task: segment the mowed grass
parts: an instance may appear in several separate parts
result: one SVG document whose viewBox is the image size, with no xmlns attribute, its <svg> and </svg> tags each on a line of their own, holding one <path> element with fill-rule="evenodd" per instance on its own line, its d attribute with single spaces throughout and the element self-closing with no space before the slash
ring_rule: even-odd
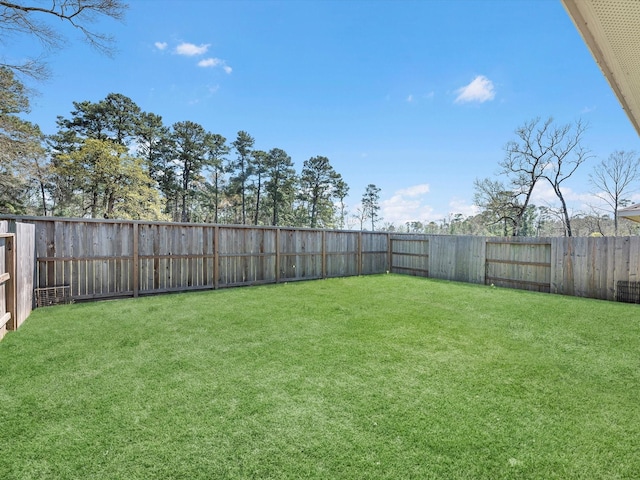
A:
<svg viewBox="0 0 640 480">
<path fill-rule="evenodd" d="M 0 343 L 0 478 L 5 479 L 243 479 L 247 478 L 388 479 L 509 479 L 526 478 L 553 479 L 640 478 L 640 306 L 390 275 L 382 275 L 51 307 L 35 311 L 23 326 Z"/>
</svg>

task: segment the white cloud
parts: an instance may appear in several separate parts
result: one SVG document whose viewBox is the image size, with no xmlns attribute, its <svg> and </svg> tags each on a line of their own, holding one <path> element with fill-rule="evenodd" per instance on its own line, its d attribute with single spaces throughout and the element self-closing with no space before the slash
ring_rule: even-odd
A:
<svg viewBox="0 0 640 480">
<path fill-rule="evenodd" d="M 403 225 L 407 222 L 412 221 L 423 221 L 432 219 L 433 215 L 433 208 L 425 203 L 424 195 L 429 193 L 429 184 L 420 184 L 396 191 L 392 197 L 386 200 L 380 201 L 381 209 L 381 215 L 385 222 L 393 223 L 398 226 Z"/>
<path fill-rule="evenodd" d="M 188 56 L 192 56 L 201 55 L 207 52 L 208 48 L 209 48 L 210 44 L 205 44 L 197 45 L 187 42 L 183 42 L 177 46 L 175 52 L 180 55 Z"/>
<path fill-rule="evenodd" d="M 429 184 L 420 184 L 418 185 L 412 186 L 405 189 L 402 189 L 396 192 L 397 195 L 413 197 L 423 195 L 429 193 L 430 189 Z"/>
<path fill-rule="evenodd" d="M 538 182 L 533 191 L 531 198 L 531 203 L 542 206 L 546 206 L 554 204 L 557 199 L 557 197 L 553 189 L 549 183 L 545 181 L 541 182 Z"/>
<path fill-rule="evenodd" d="M 164 50 L 168 47 L 168 43 L 166 42 L 155 42 L 154 45 L 158 50 Z"/>
<path fill-rule="evenodd" d="M 455 197 L 450 200 L 448 207 L 449 214 L 446 214 L 441 211 L 436 211 L 430 203 L 434 201 L 427 195 L 431 193 L 429 184 L 425 183 L 412 186 L 395 191 L 392 197 L 380 202 L 381 210 L 381 215 L 384 222 L 392 223 L 398 227 L 403 226 L 408 222 L 419 221 L 424 223 L 435 222 L 439 222 L 448 215 L 462 214 L 465 217 L 476 215 L 479 211 L 479 208 L 463 199 Z"/>
<path fill-rule="evenodd" d="M 432 217 L 433 208 L 425 204 L 418 198 L 407 198 L 400 195 L 395 195 L 390 198 L 381 202 L 381 215 L 384 221 L 400 226 L 410 221 L 425 221 Z"/>
<path fill-rule="evenodd" d="M 469 204 L 464 200 L 457 198 L 455 198 L 450 201 L 449 205 L 451 213 L 456 214 L 461 214 L 465 217 L 474 216 L 480 212 L 480 208 L 473 204 Z"/>
<path fill-rule="evenodd" d="M 562 193 L 568 208 L 570 212 L 588 212 L 595 208 L 605 208 L 604 202 L 593 193 L 585 192 L 578 192 L 567 186 L 562 188 Z M 546 207 L 560 209 L 560 203 L 555 192 L 549 183 L 545 182 L 539 182 L 534 189 L 531 199 L 531 204 L 541 207 Z"/>
<path fill-rule="evenodd" d="M 474 102 L 483 103 L 487 101 L 495 99 L 495 92 L 493 82 L 483 75 L 479 75 L 472 80 L 469 84 L 456 90 L 457 96 L 454 103 L 465 103 Z"/>
<path fill-rule="evenodd" d="M 434 91 L 430 91 L 429 93 L 423 94 L 413 95 L 415 94 L 408 94 L 406 98 L 405 97 L 405 102 L 410 103 L 414 103 L 426 100 L 431 100 L 435 97 L 435 93 Z"/>
<path fill-rule="evenodd" d="M 225 73 L 229 74 L 232 72 L 232 68 L 226 65 L 225 61 L 217 58 L 205 58 L 207 59 L 200 60 L 197 65 L 204 68 L 211 68 L 220 66 L 225 72 Z"/>
<path fill-rule="evenodd" d="M 200 67 L 214 67 L 219 65 L 223 62 L 220 59 L 216 58 L 208 58 L 206 59 L 200 60 L 197 65 Z"/>
</svg>

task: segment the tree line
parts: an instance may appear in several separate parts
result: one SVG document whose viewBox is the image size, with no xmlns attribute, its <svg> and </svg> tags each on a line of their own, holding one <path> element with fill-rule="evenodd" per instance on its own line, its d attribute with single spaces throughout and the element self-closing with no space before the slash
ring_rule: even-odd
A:
<svg viewBox="0 0 640 480">
<path fill-rule="evenodd" d="M 20 117 L 30 108 L 27 92 L 8 67 L 0 67 L 0 210 L 5 213 L 94 218 L 112 218 L 262 225 L 280 225 L 319 228 L 353 228 L 439 234 L 550 236 L 595 234 L 610 235 L 638 233 L 628 222 L 621 230 L 616 212 L 630 203 L 630 197 L 640 179 L 640 157 L 634 152 L 616 151 L 596 165 L 590 176 L 594 194 L 606 207 L 594 206 L 589 213 L 571 213 L 562 186 L 592 155 L 581 143 L 586 126 L 581 122 L 557 126 L 552 119 L 528 121 L 515 131 L 516 139 L 506 143 L 496 178 L 476 179 L 474 200 L 481 213 L 468 217 L 455 213 L 437 222 L 410 221 L 403 225 L 383 224 L 380 214 L 380 188 L 369 183 L 354 214 L 348 211 L 346 201 L 350 188 L 324 155 L 308 158 L 298 173 L 290 156 L 282 148 L 256 149 L 255 140 L 247 131 L 239 131 L 232 141 L 189 120 L 166 126 L 160 115 L 143 111 L 132 99 L 114 92 L 97 102 L 75 101 L 69 115 L 57 117 L 57 133 L 45 137 L 37 126 Z M 558 198 L 557 206 L 537 206 L 532 203 L 533 189 L 546 182 Z"/>
<path fill-rule="evenodd" d="M 134 101 L 122 94 L 112 93 L 99 102 L 75 101 L 70 115 L 57 117 L 57 133 L 45 137 L 36 125 L 20 119 L 18 113 L 28 111 L 28 98 L 21 84 L 7 67 L 0 69 L 2 87 L 1 140 L 4 144 L 0 173 L 0 207 L 4 212 L 75 217 L 137 219 L 265 225 L 282 225 L 318 228 L 344 228 L 347 214 L 345 201 L 350 188 L 326 156 L 314 156 L 305 161 L 300 172 L 296 172 L 291 157 L 281 148 L 262 150 L 255 147 L 255 140 L 247 131 L 239 131 L 233 141 L 207 130 L 198 123 L 186 121 L 165 125 L 160 115 L 142 111 Z M 370 184 L 363 197 L 362 220 L 369 220 L 372 230 L 379 217 L 379 188 Z"/>
</svg>

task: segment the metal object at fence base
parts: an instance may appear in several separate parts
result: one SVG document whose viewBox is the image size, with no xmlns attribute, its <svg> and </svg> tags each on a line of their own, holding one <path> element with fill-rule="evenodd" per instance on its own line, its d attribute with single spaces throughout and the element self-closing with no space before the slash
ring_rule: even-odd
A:
<svg viewBox="0 0 640 480">
<path fill-rule="evenodd" d="M 36 307 L 42 307 L 61 304 L 67 304 L 71 303 L 70 292 L 70 286 L 58 286 L 56 287 L 37 288 L 34 290 L 36 301 Z"/>
<path fill-rule="evenodd" d="M 616 301 L 621 302 L 632 303 L 636 303 L 640 304 L 640 282 L 626 281 L 618 281 L 616 291 Z"/>
</svg>

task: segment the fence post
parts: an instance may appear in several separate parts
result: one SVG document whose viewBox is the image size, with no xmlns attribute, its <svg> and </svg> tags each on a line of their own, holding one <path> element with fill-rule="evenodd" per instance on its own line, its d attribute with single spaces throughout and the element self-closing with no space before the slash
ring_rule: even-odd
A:
<svg viewBox="0 0 640 480">
<path fill-rule="evenodd" d="M 357 275 L 360 276 L 362 275 L 362 249 L 363 251 L 362 242 L 362 231 L 358 232 L 358 247 L 357 268 Z"/>
<path fill-rule="evenodd" d="M 388 232 L 386 235 L 387 237 L 387 267 L 386 271 L 390 273 L 391 273 L 392 269 L 392 246 L 391 233 Z"/>
<path fill-rule="evenodd" d="M 11 316 L 7 325 L 7 330 L 15 330 L 17 327 L 17 303 L 16 280 L 16 259 L 15 238 L 15 234 L 8 234 L 5 238 L 5 267 L 6 271 L 9 275 L 9 279 L 5 284 L 6 310 Z"/>
<path fill-rule="evenodd" d="M 133 277 L 132 281 L 133 287 L 133 296 L 138 298 L 139 292 L 139 226 L 137 221 L 132 224 L 133 232 L 132 234 L 133 238 Z"/>
<path fill-rule="evenodd" d="M 281 271 L 280 264 L 281 260 L 280 243 L 281 229 L 277 227 L 276 231 L 275 250 L 276 257 L 275 262 L 275 279 L 276 283 L 280 283 L 280 277 Z"/>
<path fill-rule="evenodd" d="M 482 284 L 487 285 L 488 269 L 488 264 L 487 260 L 488 256 L 487 253 L 488 243 L 488 237 L 484 237 L 483 239 L 484 245 L 484 259 L 483 280 Z"/>
<path fill-rule="evenodd" d="M 321 238 L 321 244 L 322 242 L 321 249 L 322 271 L 321 275 L 323 279 L 326 278 L 326 273 L 327 269 L 326 260 L 327 260 L 326 255 L 326 231 L 322 229 Z"/>
<path fill-rule="evenodd" d="M 220 229 L 219 225 L 214 225 L 214 263 L 213 267 L 214 271 L 214 290 L 219 288 L 219 274 L 220 270 L 219 261 L 219 229 Z"/>
</svg>

